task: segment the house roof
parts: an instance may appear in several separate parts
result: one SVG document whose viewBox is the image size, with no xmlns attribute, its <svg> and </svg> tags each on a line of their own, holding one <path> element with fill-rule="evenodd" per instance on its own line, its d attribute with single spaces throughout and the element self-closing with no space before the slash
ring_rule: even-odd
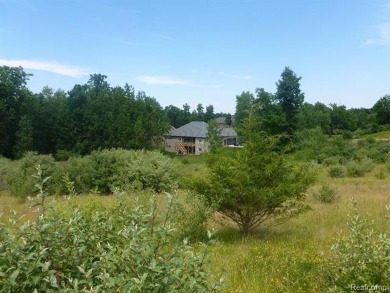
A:
<svg viewBox="0 0 390 293">
<path fill-rule="evenodd" d="M 188 137 L 203 138 L 207 138 L 208 134 L 207 132 L 208 124 L 202 121 L 193 121 L 179 128 L 170 131 L 172 137 Z M 236 131 L 232 128 L 223 128 L 221 134 L 222 137 L 236 137 L 237 135 Z"/>
<path fill-rule="evenodd" d="M 236 131 L 232 128 L 223 128 L 221 134 L 222 137 L 237 137 L 237 135 Z"/>
<path fill-rule="evenodd" d="M 221 117 L 216 118 L 217 123 L 220 124 L 225 124 L 226 122 L 226 117 L 221 116 Z"/>
<path fill-rule="evenodd" d="M 176 137 L 190 137 L 203 138 L 207 138 L 207 127 L 208 127 L 207 123 L 206 123 L 202 121 L 193 121 L 176 129 L 171 131 L 171 136 Z"/>
<path fill-rule="evenodd" d="M 216 119 L 217 123 L 220 124 L 226 124 L 226 118 L 225 116 L 221 116 L 217 118 Z M 233 114 L 231 117 L 231 121 L 233 124 L 235 120 L 235 116 Z"/>
</svg>

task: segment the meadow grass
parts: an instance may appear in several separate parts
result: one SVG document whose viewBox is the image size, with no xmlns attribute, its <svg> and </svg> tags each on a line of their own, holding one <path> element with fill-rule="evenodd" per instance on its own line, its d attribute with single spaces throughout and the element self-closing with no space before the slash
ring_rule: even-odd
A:
<svg viewBox="0 0 390 293">
<path fill-rule="evenodd" d="M 312 210 L 273 229 L 260 229 L 251 237 L 243 238 L 231 222 L 228 226 L 221 224 L 225 221 L 217 213 L 209 223 L 209 227 L 216 229 L 217 244 L 212 247 L 209 255 L 210 259 L 210 270 L 216 275 L 223 274 L 226 285 L 224 292 L 325 292 L 327 286 L 324 270 L 327 260 L 330 256 L 330 248 L 339 234 L 347 231 L 348 214 L 352 212 L 352 198 L 356 201 L 358 209 L 364 213 L 369 213 L 380 231 L 388 225 L 385 219 L 385 205 L 390 203 L 390 170 L 386 169 L 385 176 L 378 178 L 375 174 L 383 165 L 377 165 L 375 169 L 363 177 L 355 178 L 329 178 L 326 167 L 322 167 L 319 171 L 318 180 L 315 186 L 308 190 L 306 202 L 311 206 Z M 3 212 L 2 221 L 10 216 L 10 210 L 15 210 L 18 215 L 27 214 L 22 220 L 33 219 L 36 215 L 28 202 L 23 203 L 3 191 L 0 197 L 0 211 Z M 72 197 L 72 203 L 76 206 L 89 206 L 110 204 L 113 196 L 103 196 L 91 195 Z M 313 196 L 313 191 L 325 184 L 331 184 L 337 187 L 338 193 L 337 199 L 331 203 L 322 203 Z M 204 168 L 204 157 L 187 156 L 176 159 L 183 166 L 184 174 L 190 175 L 197 168 Z M 47 200 L 56 199 L 58 205 L 64 205 L 65 201 L 62 197 L 52 197 Z"/>
<path fill-rule="evenodd" d="M 332 203 L 322 203 L 318 201 L 308 192 L 307 203 L 311 206 L 312 210 L 270 231 L 264 230 L 249 238 L 242 239 L 237 231 L 230 228 L 220 228 L 219 237 L 220 241 L 213 249 L 211 265 L 213 271 L 224 271 L 227 287 L 226 292 L 326 292 L 326 285 L 324 268 L 330 256 L 330 248 L 340 233 L 346 233 L 347 227 L 348 215 L 352 213 L 352 199 L 356 201 L 358 209 L 364 213 L 369 213 L 380 231 L 388 225 L 385 219 L 385 205 L 390 203 L 390 182 L 386 180 L 379 180 L 372 173 L 362 178 L 347 178 L 335 179 L 322 176 L 316 185 L 330 183 L 337 186 L 339 195 L 336 201 Z M 313 189 L 319 187 L 314 185 Z"/>
<path fill-rule="evenodd" d="M 366 138 L 383 139 L 390 139 L 390 130 L 385 130 L 387 131 L 383 131 L 375 133 L 367 134 L 363 136 L 362 137 L 362 138 Z"/>
</svg>

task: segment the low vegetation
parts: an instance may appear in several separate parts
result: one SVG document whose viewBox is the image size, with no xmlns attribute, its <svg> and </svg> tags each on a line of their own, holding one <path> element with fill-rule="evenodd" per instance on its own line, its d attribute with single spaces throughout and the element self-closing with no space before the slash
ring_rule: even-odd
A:
<svg viewBox="0 0 390 293">
<path fill-rule="evenodd" d="M 203 245 L 195 250 L 189 244 L 187 239 L 181 240 L 177 235 L 171 212 L 173 205 L 172 197 L 168 197 L 166 208 L 162 211 L 158 206 L 156 198 L 151 197 L 150 202 L 146 204 L 141 203 L 140 199 L 131 199 L 125 194 L 120 194 L 107 206 L 91 203 L 81 208 L 62 208 L 52 202 L 48 207 L 43 203 L 47 195 L 43 185 L 50 178 L 44 178 L 38 186 L 40 191 L 34 206 L 40 208 L 35 220 L 17 224 L 16 213 L 10 220 L 12 226 L 0 229 L 0 292 L 207 292 L 211 292 L 221 287 L 221 282 L 215 280 L 206 267 L 207 245 Z"/>
<path fill-rule="evenodd" d="M 175 187 L 176 170 L 171 160 L 158 152 L 152 151 L 136 151 L 117 149 L 93 151 L 91 154 L 83 157 L 75 157 L 66 162 L 56 162 L 52 156 L 48 155 L 41 155 L 31 152 L 26 153 L 20 160 L 11 161 L 4 159 L 2 167 L 0 171 L 3 175 L 3 179 L 12 195 L 24 200 L 29 196 L 33 195 L 35 191 L 34 187 L 36 183 L 33 177 L 35 173 L 34 165 L 41 165 L 44 176 L 51 176 L 51 183 L 48 187 L 48 191 L 52 194 L 64 195 L 68 193 L 70 187 L 74 194 L 87 193 L 92 190 L 101 194 L 110 194 L 117 186 L 124 190 L 141 190 L 150 189 L 156 192 L 169 191 Z"/>
<path fill-rule="evenodd" d="M 70 180 L 62 193 L 66 195 L 75 194 L 69 200 L 59 197 L 46 197 L 44 216 L 38 217 L 43 212 L 34 212 L 40 205 L 29 209 L 30 201 L 20 202 L 6 189 L 0 197 L 3 212 L 1 262 L 1 288 L 8 288 L 3 292 L 35 289 L 47 291 L 89 291 L 93 290 L 113 291 L 117 288 L 131 288 L 135 291 L 153 291 L 150 286 L 166 285 L 166 289 L 191 291 L 188 286 L 202 292 L 220 289 L 225 292 L 260 292 L 286 292 L 302 292 L 349 291 L 348 286 L 370 284 L 390 287 L 389 264 L 384 253 L 388 247 L 388 227 L 386 206 L 390 198 L 390 184 L 376 173 L 382 172 L 385 179 L 390 173 L 387 162 L 373 162 L 373 169 L 359 177 L 349 175 L 346 171 L 347 160 L 336 158 L 320 165 L 313 164 L 317 172 L 318 182 L 307 190 L 307 195 L 312 194 L 303 201 L 312 210 L 274 228 L 253 229 L 249 237 L 242 238 L 234 223 L 216 213 L 217 205 L 210 206 L 201 196 L 184 190 L 187 182 L 184 177 L 192 177 L 196 172 L 191 167 L 207 172 L 207 157 L 177 157 L 173 159 L 162 157 L 178 170 L 181 189 L 172 192 L 172 201 L 162 195 L 152 196 L 156 191 L 149 188 L 143 189 L 139 183 L 121 194 L 112 187 L 116 195 L 102 197 L 96 186 L 90 186 L 89 196 L 76 196 L 74 181 Z M 143 255 L 163 238 L 167 245 L 158 256 L 165 260 L 166 266 L 157 260 L 154 268 L 160 268 L 158 273 L 148 266 L 140 266 L 146 259 L 138 260 L 127 252 L 140 249 L 138 255 Z M 116 252 L 129 263 L 138 263 L 137 268 L 149 274 L 143 280 L 141 272 L 126 280 L 123 271 L 136 269 L 122 263 L 115 257 Z M 163 271 L 172 275 L 172 270 L 178 270 L 188 277 L 181 276 L 182 283 L 169 279 L 166 284 L 161 281 Z M 197 241 L 207 241 L 207 229 L 216 229 L 215 242 L 205 250 Z M 2 160 L 2 174 L 22 165 L 20 161 Z M 343 177 L 333 177 L 328 173 L 333 162 L 346 169 Z M 146 235 L 153 235 L 147 246 L 132 247 L 130 239 L 142 239 Z M 125 156 L 127 152 L 120 150 L 103 151 L 103 158 L 110 158 L 113 154 Z M 242 150 L 222 150 L 221 158 L 230 158 Z M 57 255 L 65 250 L 69 263 L 58 262 Z M 161 230 L 166 214 L 169 213 L 169 230 Z M 55 170 L 52 178 L 46 182 L 48 191 L 55 182 L 56 174 Z M 40 156 L 28 154 L 25 159 L 37 163 Z M 144 230 L 136 232 L 133 223 L 145 223 Z M 70 163 L 54 163 L 54 170 L 59 166 L 68 168 Z M 204 252 L 208 255 L 201 267 L 193 266 L 205 257 Z M 116 262 L 121 263 L 120 268 L 126 270 L 116 273 Z M 185 268 L 179 267 L 179 260 L 188 259 L 189 263 L 181 263 Z M 41 176 L 46 176 L 49 169 L 43 167 Z M 147 234 L 152 225 L 157 234 Z M 104 279 L 105 273 L 119 277 Z M 86 165 L 78 171 L 80 177 L 84 169 L 89 170 Z M 67 228 L 71 236 L 63 239 Z M 11 209 L 20 210 L 17 214 L 9 213 Z M 36 174 L 36 169 L 30 168 L 31 175 Z M 352 196 L 356 202 L 355 206 L 350 203 Z M 94 259 L 88 251 L 100 257 Z M 168 263 L 165 257 L 172 258 L 172 263 Z M 33 187 L 33 195 L 40 191 Z M 153 256 L 145 262 L 153 263 Z M 43 158 L 51 165 L 52 159 Z M 31 177 L 31 182 L 37 182 L 37 178 Z M 116 161 L 106 160 L 116 166 Z M 35 266 L 31 259 L 38 260 Z M 32 283 L 40 279 L 39 285 Z M 153 217 L 152 208 L 156 209 Z"/>
</svg>

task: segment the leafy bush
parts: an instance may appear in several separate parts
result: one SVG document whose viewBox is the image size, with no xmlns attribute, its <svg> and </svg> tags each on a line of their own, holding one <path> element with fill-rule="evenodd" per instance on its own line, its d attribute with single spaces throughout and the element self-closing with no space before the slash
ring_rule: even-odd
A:
<svg viewBox="0 0 390 293">
<path fill-rule="evenodd" d="M 176 197 L 179 198 L 176 202 L 174 210 L 174 216 L 176 225 L 178 229 L 179 237 L 191 237 L 191 239 L 204 239 L 207 234 L 207 222 L 216 210 L 216 206 L 211 205 L 206 202 L 204 197 L 192 192 L 188 191 L 183 191 L 180 197 L 177 193 Z"/>
<path fill-rule="evenodd" d="M 5 172 L 6 174 L 8 167 L 9 169 L 11 162 L 12 164 L 11 160 L 1 156 L 0 154 L 0 173 L 1 175 L 5 175 Z"/>
<path fill-rule="evenodd" d="M 384 179 L 386 178 L 385 169 L 386 168 L 381 167 L 375 174 L 376 178 L 380 179 Z"/>
<path fill-rule="evenodd" d="M 103 194 L 109 193 L 116 187 L 123 189 L 151 189 L 158 192 L 171 190 L 174 185 L 176 174 L 174 166 L 171 159 L 158 152 L 142 151 L 136 151 L 116 149 L 96 151 L 87 156 L 80 158 L 72 158 L 65 164 L 61 174 L 57 174 L 57 179 L 66 176 L 74 183 L 76 193 L 86 193 L 94 189 Z M 60 188 L 60 193 L 64 193 L 66 189 L 63 183 Z"/>
<path fill-rule="evenodd" d="M 27 152 L 21 159 L 13 162 L 5 172 L 5 179 L 7 186 L 10 191 L 12 195 L 16 196 L 23 200 L 27 198 L 27 196 L 32 196 L 36 191 L 35 185 L 37 180 L 32 176 L 36 173 L 35 166 L 40 165 L 42 169 L 44 176 L 51 176 L 55 171 L 55 162 L 54 158 L 50 155 L 39 155 L 34 152 Z M 50 193 L 54 191 L 53 185 L 49 189 Z"/>
<path fill-rule="evenodd" d="M 57 150 L 57 151 L 54 156 L 57 161 L 65 161 L 72 157 L 76 156 L 77 155 L 73 152 L 68 150 Z"/>
<path fill-rule="evenodd" d="M 319 190 L 319 191 L 313 193 L 313 196 L 318 200 L 321 202 L 328 203 L 334 202 L 337 197 L 338 191 L 336 187 L 331 185 L 323 185 Z"/>
<path fill-rule="evenodd" d="M 336 155 L 334 156 L 332 156 L 327 158 L 323 160 L 323 164 L 326 166 L 328 166 L 340 164 L 344 163 L 344 158 L 342 156 Z"/>
<path fill-rule="evenodd" d="M 343 160 L 351 158 L 355 151 L 356 146 L 349 141 L 341 136 L 336 136 L 330 137 L 322 133 L 321 129 L 307 129 L 300 131 L 295 134 L 296 145 L 295 146 L 296 151 L 295 153 L 295 157 L 302 160 L 315 160 L 320 163 L 327 161 L 332 157 L 339 157 L 343 158 Z"/>
<path fill-rule="evenodd" d="M 346 168 L 342 165 L 333 165 L 329 167 L 328 172 L 329 176 L 332 177 L 336 178 L 340 178 L 344 177 L 346 172 Z"/>
<path fill-rule="evenodd" d="M 118 195 L 116 201 L 108 207 L 95 206 L 91 209 L 83 210 L 75 209 L 71 211 L 51 206 L 34 221 L 18 225 L 12 218 L 13 228 L 0 230 L 0 292 L 175 292 L 213 292 L 222 286 L 221 282 L 213 282 L 214 277 L 206 270 L 207 245 L 204 245 L 195 252 L 186 239 L 182 241 L 177 240 L 171 217 L 172 199 L 168 200 L 165 212 L 158 209 L 156 200 L 152 199 L 147 206 L 129 203 L 128 196 Z M 40 184 L 39 201 L 47 195 Z"/>
<path fill-rule="evenodd" d="M 362 160 L 358 161 L 349 161 L 346 165 L 347 172 L 348 176 L 353 177 L 361 177 L 372 170 L 374 168 L 374 164 L 372 160 L 368 158 L 363 158 Z"/>
<path fill-rule="evenodd" d="M 356 203 L 353 212 L 349 217 L 348 227 L 349 231 L 349 235 L 340 235 L 337 241 L 332 247 L 332 258 L 330 259 L 326 268 L 329 279 L 331 283 L 331 291 L 337 292 L 342 291 L 354 291 L 351 286 L 382 286 L 390 288 L 390 239 L 389 234 L 390 230 L 385 234 L 374 230 L 374 224 L 367 215 L 363 215 L 356 209 Z M 376 290 L 380 292 L 386 290 Z M 389 211 L 390 206 L 386 207 Z"/>
<path fill-rule="evenodd" d="M 390 152 L 390 144 L 386 141 L 377 141 L 372 138 L 369 138 L 364 140 L 360 140 L 358 143 L 358 149 L 354 155 L 354 159 L 360 160 L 366 157 L 367 157 L 378 163 L 381 163 L 386 162 L 388 156 Z"/>
</svg>

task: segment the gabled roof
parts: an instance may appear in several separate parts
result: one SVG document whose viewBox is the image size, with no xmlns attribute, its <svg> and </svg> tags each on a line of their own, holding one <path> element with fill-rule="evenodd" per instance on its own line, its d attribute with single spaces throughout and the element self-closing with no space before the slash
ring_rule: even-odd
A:
<svg viewBox="0 0 390 293">
<path fill-rule="evenodd" d="M 221 136 L 224 137 L 237 137 L 237 135 L 236 131 L 232 128 L 222 128 Z"/>
<path fill-rule="evenodd" d="M 207 138 L 207 132 L 208 124 L 202 121 L 193 121 L 176 129 L 171 131 L 171 136 L 174 137 L 190 137 L 203 138 Z"/>
<path fill-rule="evenodd" d="M 202 121 L 193 121 L 179 128 L 171 130 L 170 133 L 172 137 L 189 137 L 202 138 L 206 138 L 208 137 L 208 133 L 207 128 L 208 128 L 208 124 Z M 222 128 L 221 131 L 221 136 L 224 137 L 237 137 L 237 135 L 236 131 L 232 128 Z"/>
</svg>

